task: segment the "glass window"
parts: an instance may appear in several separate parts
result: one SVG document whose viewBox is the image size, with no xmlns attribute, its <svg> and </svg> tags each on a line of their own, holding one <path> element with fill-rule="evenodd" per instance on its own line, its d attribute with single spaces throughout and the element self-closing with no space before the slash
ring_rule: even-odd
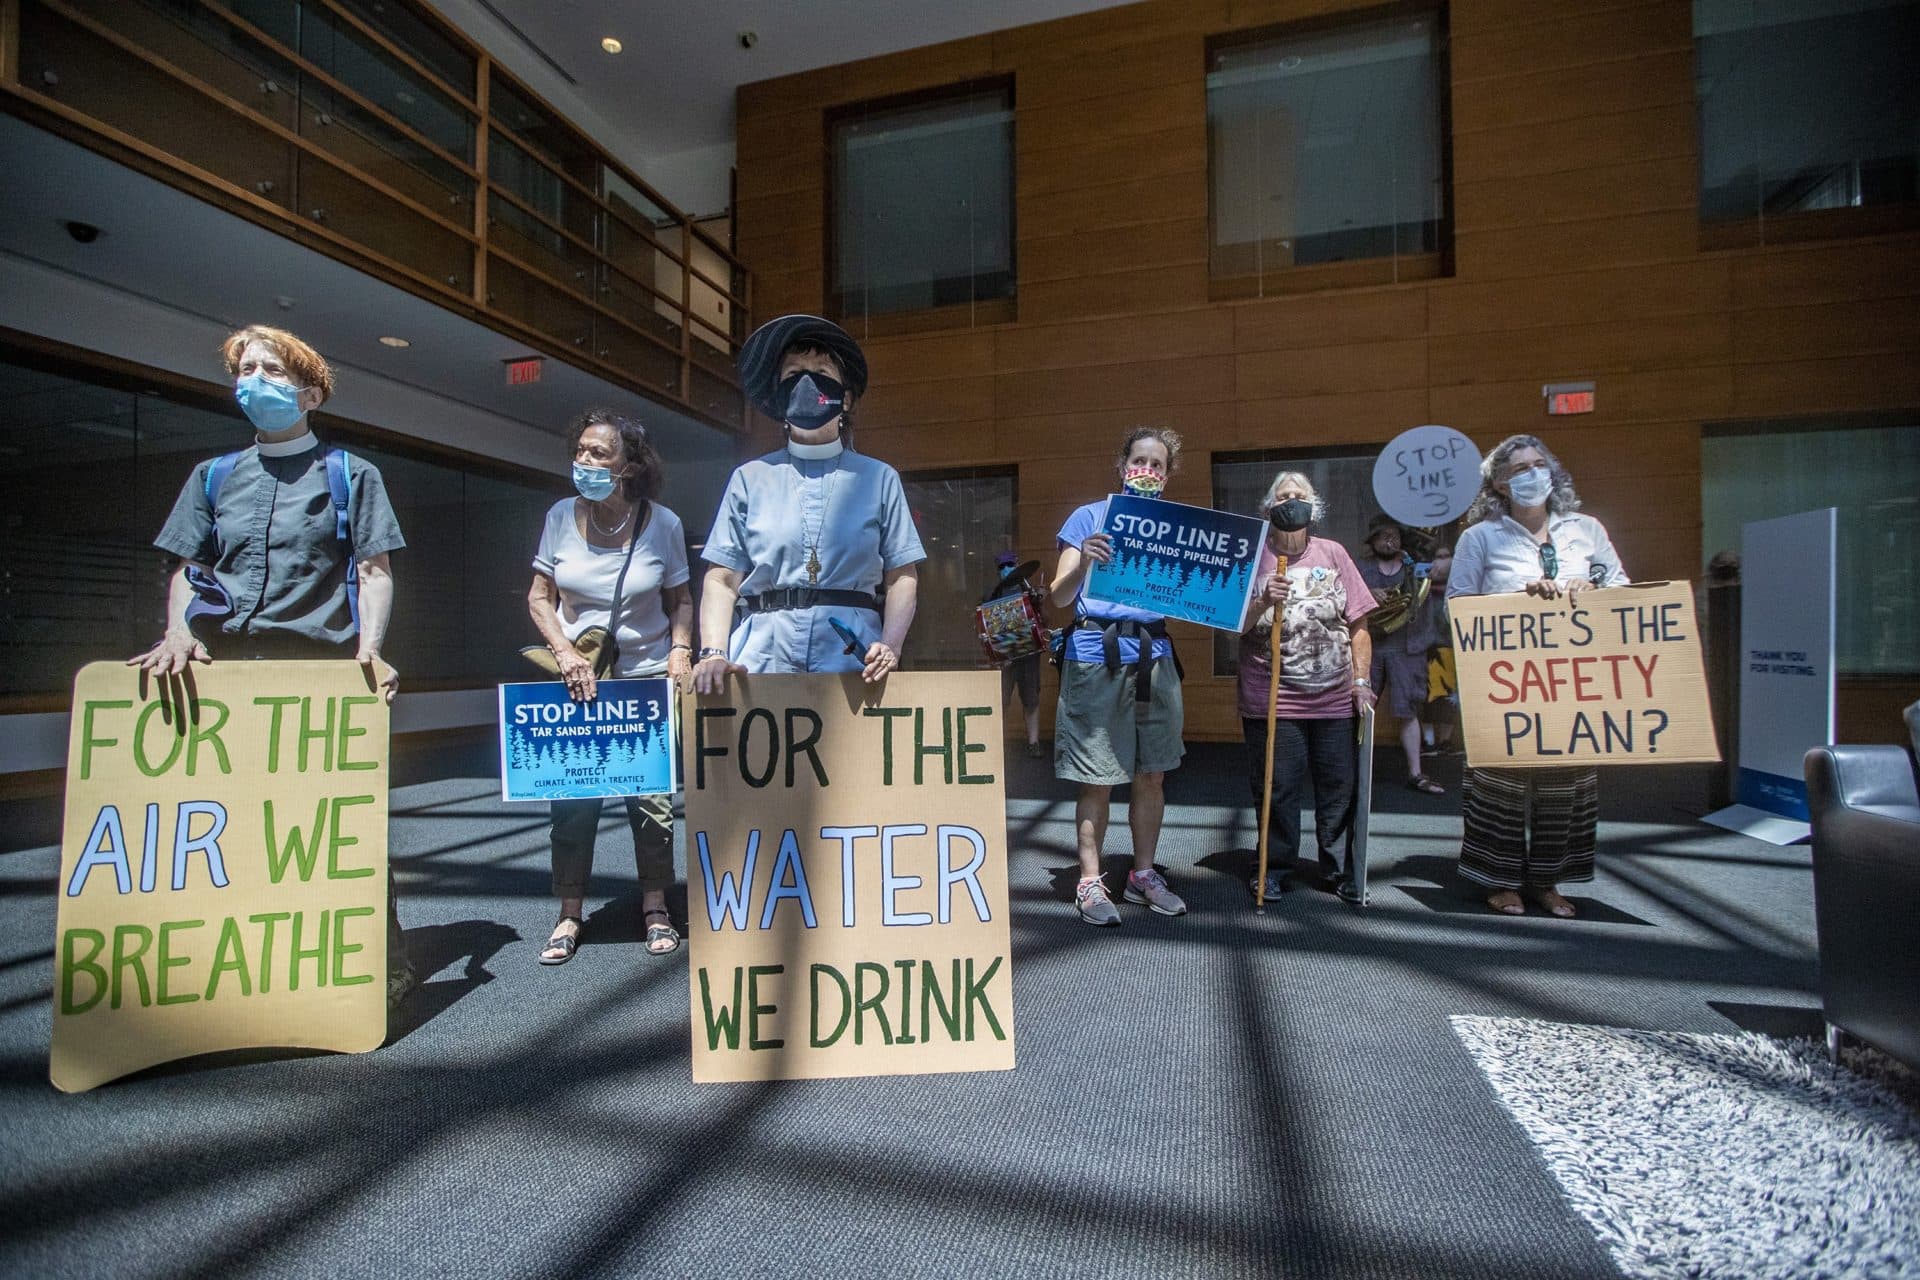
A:
<svg viewBox="0 0 1920 1280">
<path fill-rule="evenodd" d="M 1920 46 L 1920 5 L 1898 0 L 1693 0 L 1700 151 L 1700 211 L 1703 219 L 1752 219 L 1819 210 L 1920 200 L 1920 79 L 1914 75 L 1913 51 Z"/>
<path fill-rule="evenodd" d="M 1352 555 L 1361 544 L 1369 519 L 1379 508 L 1372 489 L 1372 473 L 1378 451 L 1363 454 L 1329 453 L 1312 451 L 1265 450 L 1256 452 L 1213 455 L 1212 476 L 1214 509 L 1256 516 L 1261 515 L 1261 503 L 1275 477 L 1283 471 L 1298 471 L 1307 477 L 1325 506 L 1325 517 L 1313 526 L 1312 535 L 1340 542 Z M 1237 673 L 1237 636 L 1224 631 L 1213 632 L 1213 675 L 1231 677 Z"/>
<path fill-rule="evenodd" d="M 917 614 L 902 663 L 905 669 L 972 669 L 984 663 L 975 631 L 975 608 L 998 578 L 994 557 L 1015 547 L 1016 478 L 1014 472 L 977 470 L 902 476 L 906 497 L 928 557 L 920 567 Z"/>
<path fill-rule="evenodd" d="M 1010 83 L 900 105 L 869 104 L 840 113 L 830 122 L 832 222 L 830 304 L 841 317 L 935 308 L 1014 297 L 1013 103 Z"/>
<path fill-rule="evenodd" d="M 1711 428 L 1702 440 L 1702 561 L 1724 549 L 1739 553 L 1744 523 L 1830 507 L 1837 507 L 1836 626 L 1837 664 L 1841 675 L 1910 675 L 1920 672 L 1920 564 L 1911 551 L 1920 537 L 1920 423 L 1863 427 L 1801 423 L 1778 427 L 1764 425 Z M 1768 581 L 1763 566 L 1746 566 L 1745 578 L 1757 588 Z M 1790 592 L 1793 583 L 1772 584 Z"/>
<path fill-rule="evenodd" d="M 1444 38 L 1437 10 L 1421 9 L 1331 26 L 1314 24 L 1216 45 L 1210 52 L 1207 82 L 1212 273 L 1216 278 L 1257 276 L 1298 266 L 1441 252 L 1449 200 L 1444 151 Z"/>
<path fill-rule="evenodd" d="M 150 646 L 164 630 L 169 563 L 151 544 L 196 463 L 246 444 L 246 423 L 218 390 L 164 395 L 134 383 L 30 356 L 0 351 L 0 584 L 0 696 L 63 694 L 84 662 L 120 659 Z M 386 650 L 414 688 L 527 677 L 519 646 L 537 641 L 524 605 L 543 515 L 565 486 L 556 478 L 513 475 L 444 455 L 368 443 L 349 430 L 321 424 L 324 437 L 379 467 L 409 546 L 395 555 L 396 601 Z"/>
</svg>

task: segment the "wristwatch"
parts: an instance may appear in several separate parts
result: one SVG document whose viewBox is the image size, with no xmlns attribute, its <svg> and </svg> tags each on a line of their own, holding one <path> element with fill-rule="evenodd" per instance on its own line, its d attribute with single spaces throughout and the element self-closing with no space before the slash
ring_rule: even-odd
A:
<svg viewBox="0 0 1920 1280">
<path fill-rule="evenodd" d="M 726 650 L 718 647 L 709 646 L 700 648 L 697 655 L 697 661 L 703 661 L 712 657 L 726 657 Z"/>
<path fill-rule="evenodd" d="M 1358 687 L 1366 687 L 1371 688 L 1371 684 L 1370 679 L 1362 677 L 1356 677 L 1352 683 Z"/>
</svg>

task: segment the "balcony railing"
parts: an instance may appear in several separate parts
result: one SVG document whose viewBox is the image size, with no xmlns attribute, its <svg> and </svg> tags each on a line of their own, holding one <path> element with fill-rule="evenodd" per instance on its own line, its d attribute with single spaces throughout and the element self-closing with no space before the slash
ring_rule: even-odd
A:
<svg viewBox="0 0 1920 1280">
<path fill-rule="evenodd" d="M 193 193 L 646 395 L 668 399 L 711 423 L 738 430 L 745 417 L 732 359 L 749 323 L 751 279 L 730 248 L 666 202 L 424 4 L 400 0 L 0 0 L 0 97 L 10 109 Z"/>
</svg>

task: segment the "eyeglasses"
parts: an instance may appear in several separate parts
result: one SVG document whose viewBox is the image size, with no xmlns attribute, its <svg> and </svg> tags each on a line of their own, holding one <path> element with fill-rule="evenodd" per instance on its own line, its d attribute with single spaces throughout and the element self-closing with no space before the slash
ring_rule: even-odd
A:
<svg viewBox="0 0 1920 1280">
<path fill-rule="evenodd" d="M 1541 568 L 1544 576 L 1551 579 L 1557 579 L 1559 566 L 1557 552 L 1552 542 L 1538 544 L 1538 551 Z"/>
</svg>

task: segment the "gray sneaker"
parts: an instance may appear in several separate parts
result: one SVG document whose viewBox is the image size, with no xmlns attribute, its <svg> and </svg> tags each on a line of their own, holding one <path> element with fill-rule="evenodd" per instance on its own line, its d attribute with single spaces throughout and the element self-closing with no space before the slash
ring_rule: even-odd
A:
<svg viewBox="0 0 1920 1280">
<path fill-rule="evenodd" d="M 1100 878 L 1081 879 L 1076 888 L 1076 907 L 1081 919 L 1086 923 L 1102 926 L 1114 926 L 1120 923 L 1119 913 L 1112 903 Z"/>
<path fill-rule="evenodd" d="M 1172 916 L 1184 915 L 1187 909 L 1183 900 L 1171 892 L 1163 876 L 1156 869 L 1148 869 L 1130 872 L 1123 896 L 1127 902 L 1147 905 L 1156 913 Z"/>
</svg>

